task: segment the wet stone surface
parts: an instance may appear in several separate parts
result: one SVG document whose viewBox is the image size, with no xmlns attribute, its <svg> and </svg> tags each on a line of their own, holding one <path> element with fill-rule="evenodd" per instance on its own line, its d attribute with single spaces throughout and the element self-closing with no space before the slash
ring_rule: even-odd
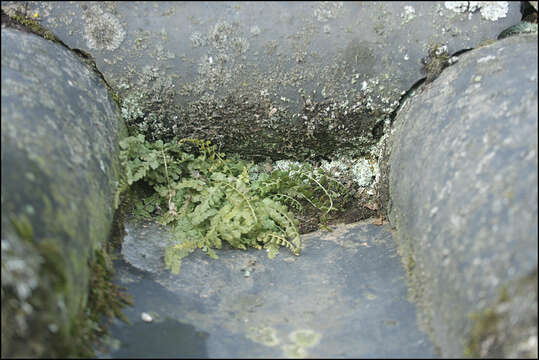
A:
<svg viewBox="0 0 539 360">
<path fill-rule="evenodd" d="M 127 99 L 123 113 L 132 126 L 152 137 L 202 137 L 217 143 L 226 151 L 238 152 L 258 160 L 268 157 L 279 159 L 327 158 L 345 153 L 360 155 L 377 142 L 403 92 L 424 76 L 422 60 L 432 47 L 446 45 L 449 53 L 477 46 L 486 40 L 495 39 L 502 30 L 520 21 L 519 2 L 477 3 L 470 7 L 467 2 L 217 2 L 102 2 L 29 2 L 27 10 L 71 47 L 81 49 L 93 55 L 98 67 L 113 86 Z M 2 2 L 6 11 L 19 6 L 17 2 Z"/>
<path fill-rule="evenodd" d="M 403 269 L 395 248 L 391 233 L 387 226 L 378 226 L 366 222 L 338 226 L 331 232 L 314 233 L 303 236 L 303 249 L 299 258 L 283 250 L 274 260 L 268 259 L 265 252 L 252 249 L 245 251 L 226 249 L 218 251 L 219 259 L 212 259 L 198 250 L 183 260 L 181 274 L 175 275 L 164 269 L 161 249 L 165 246 L 170 235 L 160 226 L 151 223 L 131 222 L 126 225 L 127 234 L 122 247 L 123 259 L 116 262 L 116 281 L 127 288 L 134 297 L 135 306 L 124 311 L 134 326 L 116 323 L 111 327 L 111 335 L 121 341 L 119 348 L 106 356 L 119 357 L 135 354 L 140 357 L 162 354 L 152 342 L 159 341 L 167 356 L 250 357 L 338 357 L 369 356 L 434 357 L 433 346 L 416 325 L 415 305 L 408 302 Z M 165 330 L 182 333 L 176 337 L 164 336 L 156 340 L 148 332 Z M 143 311 L 153 316 L 153 323 L 146 323 L 140 318 Z M 184 336 L 194 340 L 190 344 L 178 339 Z"/>
</svg>

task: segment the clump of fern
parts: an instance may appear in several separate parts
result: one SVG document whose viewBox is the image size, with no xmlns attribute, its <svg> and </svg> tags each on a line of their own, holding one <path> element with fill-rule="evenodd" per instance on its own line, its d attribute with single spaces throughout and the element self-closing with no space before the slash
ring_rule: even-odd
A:
<svg viewBox="0 0 539 360">
<path fill-rule="evenodd" d="M 121 151 L 120 158 L 126 170 L 126 178 L 128 185 L 144 181 L 154 192 L 135 203 L 135 214 L 146 217 L 155 217 L 161 223 L 172 227 L 173 241 L 165 252 L 165 265 L 175 273 L 179 273 L 182 259 L 198 247 L 212 258 L 218 258 L 213 249 L 220 249 L 224 240 L 236 248 L 245 249 L 249 246 L 259 249 L 266 249 L 270 258 L 276 257 L 281 246 L 285 246 L 296 255 L 300 254 L 301 244 L 297 221 L 289 206 L 300 210 L 306 203 L 320 210 L 324 215 L 334 210 L 333 199 L 339 194 L 328 186 L 328 178 L 300 166 L 288 171 L 276 170 L 270 173 L 263 173 L 255 177 L 249 175 L 253 164 L 237 159 L 228 159 L 207 141 L 195 139 L 175 139 L 167 144 L 160 140 L 153 142 L 146 141 L 143 135 L 129 137 L 120 142 Z"/>
</svg>

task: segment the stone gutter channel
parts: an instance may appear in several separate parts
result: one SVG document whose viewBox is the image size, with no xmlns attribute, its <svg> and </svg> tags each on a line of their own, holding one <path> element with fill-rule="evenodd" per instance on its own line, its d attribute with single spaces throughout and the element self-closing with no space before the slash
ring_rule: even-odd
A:
<svg viewBox="0 0 539 360">
<path fill-rule="evenodd" d="M 2 186 L 2 357 L 98 356 L 102 358 L 133 357 L 537 357 L 537 138 L 537 2 L 186 2 L 28 2 L 2 1 Z M 118 143 L 130 130 L 144 134 L 148 140 L 188 137 L 210 140 L 221 150 L 267 166 L 284 167 L 293 162 L 312 162 L 348 184 L 356 202 L 338 225 L 302 236 L 302 251 L 298 258 L 283 248 L 274 260 L 263 251 L 222 249 L 214 260 L 198 250 L 184 259 L 179 276 L 164 268 L 164 247 L 172 234 L 160 224 L 119 216 L 121 170 Z M 121 288 L 134 300 L 120 312 L 129 322 L 111 319 L 107 334 L 95 339 L 107 315 L 119 315 L 122 304 L 128 302 Z"/>
</svg>

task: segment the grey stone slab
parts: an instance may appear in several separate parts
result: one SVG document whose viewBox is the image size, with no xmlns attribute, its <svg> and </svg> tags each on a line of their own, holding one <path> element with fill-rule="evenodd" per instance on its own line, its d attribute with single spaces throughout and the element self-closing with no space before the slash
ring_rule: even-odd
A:
<svg viewBox="0 0 539 360">
<path fill-rule="evenodd" d="M 156 354 L 163 354 L 157 347 L 165 349 L 168 356 L 256 357 L 433 357 L 434 351 L 425 334 L 418 330 L 414 305 L 408 301 L 403 268 L 388 226 L 377 226 L 366 222 L 338 226 L 331 232 L 321 232 L 304 235 L 301 255 L 297 257 L 283 249 L 275 259 L 269 259 L 265 252 L 252 249 L 243 251 L 226 248 L 217 251 L 219 258 L 213 260 L 199 250 L 184 258 L 180 275 L 175 275 L 164 269 L 163 252 L 170 234 L 157 224 L 133 221 L 126 224 L 127 233 L 122 246 L 123 260 L 116 262 L 116 281 L 134 296 L 135 307 L 124 312 L 134 325 L 115 323 L 111 328 L 110 334 L 121 341 L 120 348 L 105 356 L 119 357 L 124 356 L 151 357 Z M 166 335 L 159 339 L 147 332 L 161 328 L 171 329 L 177 336 Z M 154 316 L 154 322 L 147 324 L 140 319 L 142 311 Z M 186 345 L 178 333 L 197 340 Z"/>
<path fill-rule="evenodd" d="M 256 159 L 326 157 L 342 153 L 362 154 L 377 141 L 403 93 L 424 76 L 421 61 L 433 46 L 447 45 L 449 53 L 477 46 L 487 40 L 495 39 L 503 29 L 520 22 L 519 2 L 184 2 L 37 2 L 28 4 L 28 12 L 53 31 L 71 47 L 83 49 L 93 55 L 99 68 L 110 82 L 129 100 L 124 106 L 127 119 L 149 137 L 202 137 L 217 143 L 226 151 L 239 152 Z M 7 10 L 17 7 L 17 2 L 2 2 Z"/>
<path fill-rule="evenodd" d="M 114 197 L 117 190 L 119 172 L 118 139 L 125 127 L 121 124 L 118 105 L 114 102 L 101 78 L 75 55 L 63 46 L 35 35 L 6 28 L 1 28 L 2 88 L 1 124 L 2 280 L 2 357 L 53 356 L 65 356 L 74 342 L 87 299 L 89 270 L 88 261 L 94 250 L 106 240 L 112 220 Z"/>
<path fill-rule="evenodd" d="M 537 357 L 537 284 L 528 286 L 528 279 L 537 279 L 538 243 L 538 195 L 537 74 L 538 56 L 537 35 L 521 35 L 505 39 L 462 55 L 459 62 L 447 69 L 432 83 L 427 85 L 405 104 L 395 120 L 390 166 L 391 222 L 398 229 L 397 237 L 412 277 L 414 297 L 420 304 L 422 323 L 428 329 L 444 356 L 461 356 L 466 351 L 473 356 Z M 473 321 L 471 314 L 477 315 Z"/>
</svg>

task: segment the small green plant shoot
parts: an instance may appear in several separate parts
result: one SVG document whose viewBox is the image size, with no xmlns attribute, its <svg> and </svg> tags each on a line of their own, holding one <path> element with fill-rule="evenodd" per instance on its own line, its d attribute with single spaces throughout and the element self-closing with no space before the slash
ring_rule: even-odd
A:
<svg viewBox="0 0 539 360">
<path fill-rule="evenodd" d="M 275 170 L 270 173 L 255 173 L 252 163 L 226 157 L 207 141 L 196 139 L 175 139 L 168 143 L 158 140 L 152 143 L 145 141 L 144 134 L 126 138 L 120 142 L 122 163 L 125 168 L 127 184 L 144 183 L 150 187 L 150 193 L 135 204 L 134 215 L 156 219 L 162 224 L 171 226 L 173 241 L 165 252 L 165 265 L 174 273 L 179 273 L 182 259 L 198 247 L 212 258 L 218 258 L 213 249 L 220 249 L 224 240 L 234 248 L 245 249 L 249 246 L 258 249 L 266 249 L 270 258 L 276 257 L 281 246 L 285 246 L 296 255 L 300 253 L 301 243 L 298 227 L 298 221 L 289 207 L 300 212 L 304 206 L 311 206 L 321 213 L 322 219 L 334 209 L 334 199 L 338 194 L 338 184 L 330 178 L 314 170 L 310 165 L 296 166 L 287 171 Z"/>
</svg>

